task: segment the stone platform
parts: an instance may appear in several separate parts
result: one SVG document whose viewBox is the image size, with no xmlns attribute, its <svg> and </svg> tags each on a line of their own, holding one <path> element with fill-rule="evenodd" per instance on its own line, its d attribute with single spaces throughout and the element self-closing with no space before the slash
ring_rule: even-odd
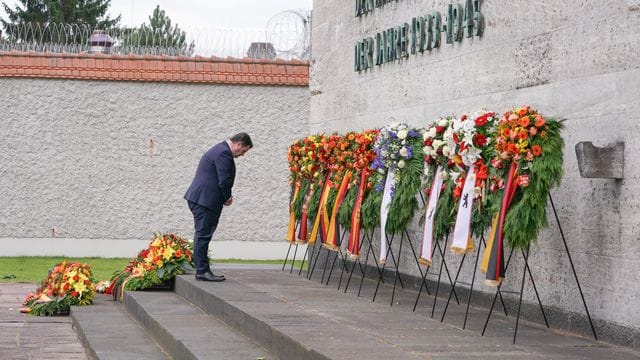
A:
<svg viewBox="0 0 640 360">
<path fill-rule="evenodd" d="M 440 318 L 446 298 L 438 298 L 434 319 L 430 317 L 433 296 L 423 296 L 418 309 L 412 312 L 417 291 L 397 288 L 394 303 L 390 306 L 392 288 L 388 281 L 381 286 L 374 303 L 371 299 L 377 282 L 365 279 L 359 298 L 357 294 L 360 278 L 354 277 L 348 291 L 344 293 L 345 280 L 334 273 L 328 285 L 321 283 L 321 270 L 310 281 L 296 272 L 282 271 L 279 266 L 232 266 L 225 268 L 216 268 L 216 273 L 223 273 L 228 280 L 219 284 L 195 281 L 193 275 L 178 276 L 174 292 L 127 292 L 123 304 L 111 302 L 111 306 L 122 312 L 114 319 L 123 326 L 133 324 L 142 331 L 129 333 L 115 345 L 100 337 L 83 335 L 83 329 L 91 329 L 90 312 L 98 319 L 104 307 L 84 307 L 82 317 L 77 309 L 72 310 L 72 316 L 94 357 L 108 359 L 101 347 L 124 350 L 128 344 L 138 344 L 138 340 L 147 337 L 147 345 L 156 347 L 154 358 L 201 359 L 221 358 L 230 359 L 336 359 L 357 358 L 404 359 L 640 359 L 640 353 L 634 350 L 547 328 L 543 325 L 521 320 L 519 326 L 517 340 L 513 345 L 515 319 L 495 311 L 485 335 L 481 336 L 487 309 L 482 307 L 471 307 L 466 329 L 462 329 L 466 302 L 451 303 L 443 323 Z M 139 354 L 131 353 L 130 358 L 138 358 Z"/>
</svg>

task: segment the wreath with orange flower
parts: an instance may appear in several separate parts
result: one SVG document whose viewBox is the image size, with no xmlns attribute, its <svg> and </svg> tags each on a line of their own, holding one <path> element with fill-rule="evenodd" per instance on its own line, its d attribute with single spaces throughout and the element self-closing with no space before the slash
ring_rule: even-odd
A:
<svg viewBox="0 0 640 360">
<path fill-rule="evenodd" d="M 563 127 L 562 122 L 554 119 L 546 119 L 535 110 L 527 105 L 504 113 L 498 123 L 495 148 L 495 156 L 491 161 L 492 191 L 503 187 L 511 162 L 515 164 L 515 192 L 504 222 L 504 236 L 513 248 L 527 248 L 536 241 L 540 229 L 547 225 L 546 206 L 551 187 L 560 185 L 563 174 L 563 152 L 564 142 L 560 134 Z M 497 199 L 493 199 L 492 204 L 494 214 L 498 212 L 501 202 Z M 493 197 L 501 197 L 501 191 L 492 192 Z"/>
<path fill-rule="evenodd" d="M 35 293 L 29 294 L 23 302 L 24 307 L 21 312 L 39 316 L 49 316 L 69 313 L 71 305 L 88 305 L 92 303 L 95 292 L 92 273 L 90 265 L 71 262 L 65 260 L 55 265 Z"/>
<path fill-rule="evenodd" d="M 340 224 L 346 227 L 350 225 L 352 218 L 352 213 L 356 200 L 362 172 L 367 171 L 376 156 L 373 145 L 379 131 L 377 130 L 367 130 L 361 133 L 353 132 L 347 133 L 344 138 L 348 145 L 347 148 L 349 155 L 347 159 L 347 168 L 351 169 L 354 173 L 347 192 L 338 213 L 338 219 Z M 366 195 L 373 186 L 373 183 L 367 179 L 364 196 L 366 199 Z"/>
<path fill-rule="evenodd" d="M 111 280 L 111 284 L 106 293 L 113 294 L 115 298 L 125 290 L 139 290 L 161 285 L 166 281 L 171 279 L 180 274 L 194 270 L 192 253 L 193 243 L 178 235 L 162 233 L 156 233 L 147 248 L 140 251 L 136 258 L 132 259 L 123 270 L 115 272 Z"/>
</svg>

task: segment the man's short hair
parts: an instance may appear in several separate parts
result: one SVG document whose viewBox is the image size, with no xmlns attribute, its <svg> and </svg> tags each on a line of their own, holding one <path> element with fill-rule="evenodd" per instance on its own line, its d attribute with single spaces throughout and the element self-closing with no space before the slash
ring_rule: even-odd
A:
<svg viewBox="0 0 640 360">
<path fill-rule="evenodd" d="M 230 141 L 236 143 L 240 143 L 244 146 L 248 146 L 249 148 L 253 148 L 253 144 L 249 134 L 245 133 L 246 132 L 241 132 L 231 137 Z"/>
</svg>

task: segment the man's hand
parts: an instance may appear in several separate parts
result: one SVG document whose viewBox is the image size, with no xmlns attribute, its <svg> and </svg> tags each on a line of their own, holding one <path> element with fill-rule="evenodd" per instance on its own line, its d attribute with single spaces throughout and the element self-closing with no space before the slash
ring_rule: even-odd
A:
<svg viewBox="0 0 640 360">
<path fill-rule="evenodd" d="M 229 206 L 231 205 L 233 201 L 233 197 L 231 197 L 226 201 L 224 202 L 224 206 Z"/>
</svg>

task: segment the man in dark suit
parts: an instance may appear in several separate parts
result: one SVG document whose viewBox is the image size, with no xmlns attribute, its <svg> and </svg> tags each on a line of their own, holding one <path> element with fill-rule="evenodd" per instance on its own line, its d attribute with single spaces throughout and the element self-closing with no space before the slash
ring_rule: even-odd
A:
<svg viewBox="0 0 640 360">
<path fill-rule="evenodd" d="M 250 136 L 246 133 L 238 133 L 231 138 L 212 147 L 203 155 L 200 161 L 194 178 L 184 197 L 187 201 L 194 218 L 195 229 L 194 246 L 194 257 L 196 268 L 196 279 L 204 281 L 224 281 L 225 277 L 221 275 L 216 275 L 210 270 L 208 254 L 209 243 L 216 229 L 223 207 L 231 205 L 233 200 L 232 192 L 235 176 L 235 165 L 234 158 L 243 156 L 253 146 Z"/>
</svg>

